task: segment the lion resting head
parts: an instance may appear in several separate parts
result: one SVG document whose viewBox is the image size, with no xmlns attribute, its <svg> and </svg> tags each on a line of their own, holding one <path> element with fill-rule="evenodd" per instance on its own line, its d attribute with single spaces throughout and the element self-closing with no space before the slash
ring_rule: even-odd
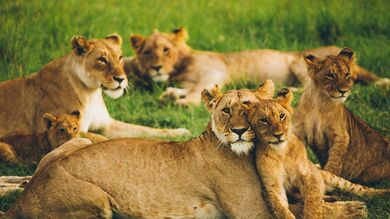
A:
<svg viewBox="0 0 390 219">
<path fill-rule="evenodd" d="M 101 88 L 103 89 L 104 93 L 113 98 L 117 98 L 121 96 L 128 84 L 127 78 L 123 68 L 121 48 L 122 40 L 120 36 L 114 34 L 108 36 L 103 39 L 98 39 L 88 40 L 81 36 L 74 36 L 71 41 L 74 51 L 73 53 L 76 71 L 81 81 L 88 87 L 92 89 Z"/>
<path fill-rule="evenodd" d="M 79 129 L 80 125 L 80 113 L 78 110 L 68 114 L 59 114 L 58 116 L 54 116 L 50 113 L 46 113 L 43 115 L 43 119 L 47 128 L 46 132 L 49 143 L 50 143 L 51 149 L 55 149 L 57 147 L 74 138 L 79 137 L 80 131 Z"/>
<path fill-rule="evenodd" d="M 137 34 L 130 37 L 133 50 L 135 51 L 138 67 L 141 72 L 156 81 L 167 81 L 170 75 L 174 70 L 184 51 L 189 51 L 189 47 L 185 44 L 188 37 L 187 31 L 183 27 L 176 29 L 169 33 L 161 33 L 155 29 L 150 36 L 147 37 Z"/>
<path fill-rule="evenodd" d="M 256 135 L 259 139 L 265 143 L 275 147 L 280 148 L 286 145 L 290 131 L 291 123 L 291 117 L 292 109 L 290 105 L 293 98 L 292 92 L 285 88 L 284 88 L 278 92 L 276 99 L 268 99 L 259 101 L 258 103 L 249 109 L 248 115 L 250 123 L 255 131 Z"/>
<path fill-rule="evenodd" d="M 272 98 L 274 87 L 272 80 L 268 80 L 254 91 L 244 89 L 240 90 L 232 90 L 222 94 L 217 85 L 212 89 L 202 91 L 202 99 L 211 115 L 211 129 L 222 144 L 229 146 L 236 154 L 247 154 L 253 147 L 255 134 L 249 123 L 247 115 L 247 108 L 258 102 L 258 98 L 265 99 Z"/>
<path fill-rule="evenodd" d="M 353 84 L 353 76 L 354 78 L 353 66 L 355 65 L 354 54 L 352 50 L 348 48 L 344 48 L 337 56 L 327 56 L 322 59 L 310 54 L 305 54 L 304 57 L 305 60 L 308 65 L 308 70 L 311 78 L 317 88 L 333 100 L 340 102 L 344 102 L 350 93 L 350 89 Z"/>
</svg>

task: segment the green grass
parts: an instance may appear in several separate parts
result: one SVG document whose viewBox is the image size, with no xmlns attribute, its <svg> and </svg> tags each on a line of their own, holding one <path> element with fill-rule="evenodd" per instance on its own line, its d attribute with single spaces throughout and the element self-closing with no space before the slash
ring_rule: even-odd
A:
<svg viewBox="0 0 390 219">
<path fill-rule="evenodd" d="M 335 44 L 341 47 L 346 46 L 353 48 L 359 56 L 359 64 L 383 77 L 390 77 L 390 63 L 388 59 L 390 55 L 390 2 L 385 0 L 371 1 L 360 0 L 356 1 L 278 1 L 266 0 L 262 1 L 248 0 L 239 2 L 232 0 L 172 1 L 128 0 L 100 1 L 91 0 L 41 1 L 14 1 L 0 0 L 0 81 L 23 76 L 40 69 L 51 60 L 69 52 L 71 47 L 69 42 L 72 36 L 77 34 L 92 38 L 103 37 L 115 31 L 124 38 L 123 50 L 126 57 L 132 55 L 128 39 L 131 33 L 149 34 L 153 28 L 168 31 L 179 26 L 184 26 L 188 29 L 190 36 L 189 44 L 194 48 L 202 50 L 227 51 L 266 48 L 285 50 L 300 50 L 330 44 Z M 126 96 L 118 100 L 107 100 L 109 111 L 113 117 L 129 122 L 157 127 L 184 127 L 190 129 L 195 137 L 206 127 L 209 118 L 204 106 L 184 108 L 172 105 L 160 105 L 157 100 L 164 87 L 159 86 L 151 93 L 143 91 L 133 90 Z M 353 94 L 347 102 L 349 108 L 383 134 L 390 138 L 390 92 L 373 86 L 356 86 Z M 371 218 L 387 218 L 390 213 L 390 200 L 364 199 L 368 205 Z M 16 174 L 21 175 L 32 173 L 35 167 L 15 167 L 0 164 L 0 175 Z M 6 210 L 18 195 L 13 194 L 0 200 L 0 210 Z M 234 88 L 257 85 L 248 83 L 237 83 L 227 87 Z M 378 186 L 390 187 L 390 184 L 383 184 Z"/>
</svg>

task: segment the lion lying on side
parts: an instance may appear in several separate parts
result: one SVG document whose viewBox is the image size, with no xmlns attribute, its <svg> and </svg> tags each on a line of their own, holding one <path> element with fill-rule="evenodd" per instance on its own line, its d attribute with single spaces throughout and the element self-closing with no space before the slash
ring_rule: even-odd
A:
<svg viewBox="0 0 390 219">
<path fill-rule="evenodd" d="M 125 139 L 117 139 L 91 145 L 82 145 L 80 139 L 72 140 L 45 156 L 39 165 L 35 174 L 19 199 L 7 213 L 6 217 L 13 218 L 23 217 L 42 218 L 101 218 L 124 217 L 151 218 L 266 218 L 271 217 L 261 196 L 261 186 L 255 166 L 252 154 L 244 154 L 252 148 L 254 134 L 249 125 L 245 116 L 243 104 L 249 104 L 257 99 L 254 92 L 248 90 L 232 91 L 222 94 L 217 90 L 203 91 L 203 98 L 211 114 L 212 120 L 203 134 L 186 142 L 176 142 L 157 140 Z M 366 212 L 361 202 L 337 202 L 323 205 L 326 218 L 343 218 L 364 216 Z M 256 93 L 262 97 L 262 87 Z M 295 205 L 295 211 L 299 211 Z"/>
<path fill-rule="evenodd" d="M 354 56 L 353 51 L 347 48 L 341 51 L 337 56 L 328 56 L 325 58 L 318 58 L 313 55 L 306 55 L 305 59 L 308 65 L 311 81 L 309 85 L 303 93 L 298 105 L 295 116 L 295 132 L 299 139 L 309 145 L 313 150 L 317 156 L 322 167 L 326 170 L 344 178 L 352 180 L 359 180 L 365 182 L 371 182 L 385 180 L 390 182 L 390 141 L 379 133 L 371 128 L 362 120 L 353 114 L 345 107 L 343 103 L 350 93 L 350 89 L 353 84 L 353 78 L 356 73 L 355 69 Z"/>
<path fill-rule="evenodd" d="M 162 99 L 174 99 L 176 103 L 186 105 L 191 103 L 195 104 L 199 104 L 201 99 L 200 94 L 204 88 L 210 88 L 217 84 L 222 86 L 233 80 L 245 79 L 257 83 L 270 79 L 277 83 L 281 83 L 289 85 L 293 85 L 297 82 L 305 85 L 310 80 L 307 70 L 307 66 L 302 57 L 303 52 L 288 52 L 273 50 L 260 50 L 223 53 L 204 51 L 198 51 L 194 50 L 185 43 L 188 37 L 187 31 L 183 28 L 179 28 L 169 33 L 161 33 L 156 30 L 149 36 L 145 37 L 141 35 L 132 35 L 131 40 L 132 46 L 135 52 L 135 57 L 125 59 L 125 71 L 129 77 L 139 81 L 143 81 L 142 85 L 148 84 L 150 80 L 166 82 L 179 82 L 182 88 L 169 87 L 161 96 Z M 375 81 L 385 86 L 390 86 L 390 81 L 379 77 L 355 64 L 354 69 L 355 73 L 354 80 L 365 82 L 370 82 Z M 337 55 L 341 49 L 334 46 L 327 46 L 306 51 L 320 56 L 331 55 Z"/>
<path fill-rule="evenodd" d="M 119 36 L 114 34 L 101 39 L 94 39 L 88 40 L 83 37 L 77 36 L 72 38 L 73 51 L 68 54 L 49 63 L 38 72 L 25 77 L 3 82 L 0 83 L 0 136 L 13 132 L 40 133 L 45 130 L 45 126 L 40 116 L 47 112 L 53 114 L 70 112 L 75 109 L 79 109 L 81 113 L 80 124 L 80 130 L 84 132 L 91 130 L 100 130 L 104 136 L 109 138 L 128 137 L 159 137 L 164 136 L 169 137 L 189 134 L 187 129 L 158 129 L 125 123 L 111 118 L 103 99 L 102 92 L 113 98 L 117 98 L 122 95 L 128 83 L 123 67 L 121 49 L 122 40 Z"/>
<path fill-rule="evenodd" d="M 43 120 L 46 126 L 46 130 L 44 132 L 36 134 L 11 133 L 0 138 L 0 161 L 16 164 L 21 163 L 27 164 L 28 163 L 38 163 L 44 155 L 73 138 L 80 137 L 89 139 L 95 143 L 106 140 L 109 140 L 103 136 L 97 134 L 80 132 L 80 111 L 74 111 L 69 114 L 59 114 L 58 116 L 54 116 L 49 113 L 45 113 L 43 116 Z"/>
<path fill-rule="evenodd" d="M 291 131 L 291 118 L 292 108 L 290 104 L 293 99 L 292 92 L 287 89 L 282 89 L 278 94 L 276 99 L 261 100 L 258 104 L 254 105 L 249 112 L 250 123 L 255 131 L 259 141 L 256 146 L 256 163 L 263 186 L 263 198 L 267 203 L 271 212 L 275 218 L 284 218 L 295 219 L 295 217 L 288 208 L 287 195 L 293 193 L 297 188 L 304 202 L 303 218 L 323 218 L 322 205 L 325 192 L 330 192 L 337 189 L 351 193 L 360 196 L 371 196 L 390 197 L 390 189 L 375 189 L 361 186 L 350 182 L 329 172 L 317 168 L 308 158 L 306 148 L 303 144 Z"/>
</svg>

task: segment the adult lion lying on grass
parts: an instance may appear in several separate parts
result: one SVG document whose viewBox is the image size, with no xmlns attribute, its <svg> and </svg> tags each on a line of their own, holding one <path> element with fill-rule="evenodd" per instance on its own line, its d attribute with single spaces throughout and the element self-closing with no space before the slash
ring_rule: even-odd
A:
<svg viewBox="0 0 390 219">
<path fill-rule="evenodd" d="M 82 37 L 74 37 L 72 41 L 73 51 L 69 54 L 54 60 L 37 73 L 21 78 L 0 83 L 0 137 L 13 131 L 31 133 L 40 133 L 44 131 L 45 126 L 41 118 L 44 113 L 56 114 L 69 112 L 75 109 L 80 109 L 81 115 L 81 131 L 86 132 L 90 130 L 101 130 L 103 135 L 109 138 L 143 136 L 147 137 L 166 136 L 177 136 L 190 133 L 184 129 L 157 129 L 124 123 L 111 118 L 108 112 L 102 96 L 102 91 L 112 98 L 117 98 L 121 96 L 128 83 L 123 68 L 121 52 L 121 38 L 117 35 L 110 35 L 102 39 L 87 40 Z"/>
<path fill-rule="evenodd" d="M 140 35 L 132 35 L 131 40 L 132 46 L 135 52 L 135 57 L 126 59 L 125 62 L 125 70 L 128 76 L 142 81 L 163 81 L 177 82 L 181 84 L 182 88 L 169 87 L 161 96 L 161 99 L 172 99 L 179 104 L 186 105 L 191 103 L 196 104 L 200 103 L 200 94 L 203 88 L 210 88 L 216 84 L 221 86 L 233 80 L 244 79 L 259 83 L 264 81 L 270 79 L 277 83 L 281 83 L 289 85 L 293 85 L 297 82 L 305 84 L 309 81 L 309 77 L 307 73 L 307 66 L 302 57 L 303 52 L 299 51 L 295 52 L 289 52 L 273 50 L 260 50 L 223 53 L 204 51 L 198 51 L 194 50 L 185 43 L 188 36 L 187 32 L 184 28 L 180 28 L 168 33 L 162 33 L 155 31 L 148 37 L 144 37 Z M 387 79 L 382 79 L 361 67 L 356 64 L 355 69 L 356 75 L 355 80 L 365 82 L 370 82 L 375 81 L 384 86 L 390 86 L 390 81 Z M 340 49 L 334 46 L 315 48 L 307 51 L 318 56 L 333 55 L 337 55 Z"/>
<path fill-rule="evenodd" d="M 63 145 L 50 153 L 42 159 L 34 176 L 19 199 L 7 213 L 10 218 L 26 217 L 39 218 L 102 218 L 123 217 L 154 218 L 269 218 L 270 214 L 261 196 L 261 185 L 254 165 L 253 154 L 246 154 L 253 146 L 254 135 L 246 119 L 243 103 L 248 104 L 257 100 L 255 95 L 266 96 L 261 87 L 256 93 L 248 90 L 232 91 L 222 95 L 218 89 L 203 92 L 203 98 L 212 116 L 212 120 L 203 134 L 186 142 L 176 142 L 157 140 L 118 139 L 92 145 L 86 145 L 91 142 L 81 139 L 76 139 Z M 336 202 L 324 205 L 324 211 L 327 218 L 361 217 L 367 215 L 364 206 L 361 202 Z M 292 209 L 296 214 L 300 210 L 299 205 Z M 268 83 L 263 86 L 273 86 Z"/>
</svg>

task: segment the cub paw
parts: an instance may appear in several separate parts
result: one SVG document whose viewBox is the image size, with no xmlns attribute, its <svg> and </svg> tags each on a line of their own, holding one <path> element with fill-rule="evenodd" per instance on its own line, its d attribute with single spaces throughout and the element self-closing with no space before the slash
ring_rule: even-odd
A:
<svg viewBox="0 0 390 219">
<path fill-rule="evenodd" d="M 348 218 L 365 218 L 369 215 L 368 214 L 367 208 L 363 202 L 355 201 L 336 201 L 338 202 L 328 203 L 324 203 L 324 213 L 327 212 L 324 215 L 324 218 L 341 218 L 339 219 Z"/>
<path fill-rule="evenodd" d="M 388 89 L 390 88 L 390 79 L 388 78 L 382 78 L 380 79 L 374 83 L 377 87 L 378 86 Z"/>
</svg>

